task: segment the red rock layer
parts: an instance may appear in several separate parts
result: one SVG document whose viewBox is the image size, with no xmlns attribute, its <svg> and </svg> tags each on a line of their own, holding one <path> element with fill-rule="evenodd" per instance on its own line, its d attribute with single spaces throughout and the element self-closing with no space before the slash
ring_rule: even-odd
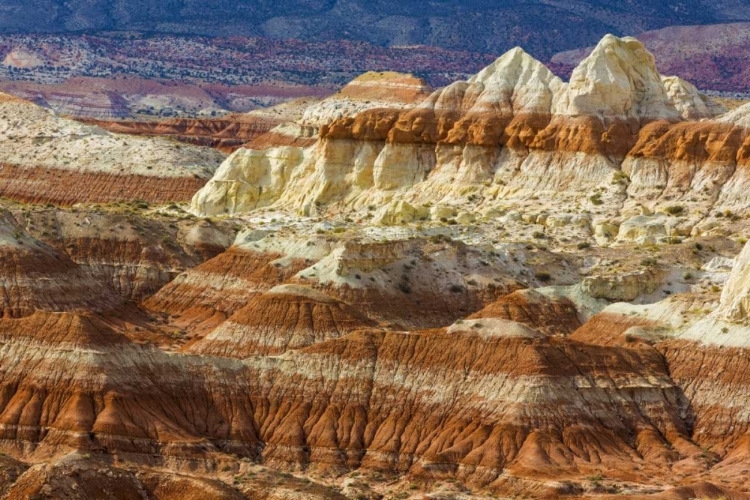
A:
<svg viewBox="0 0 750 500">
<path fill-rule="evenodd" d="M 189 201 L 195 193 L 206 183 L 207 179 L 195 178 L 170 178 L 88 172 L 80 172 L 70 169 L 33 168 L 10 165 L 1 165 L 0 170 L 0 196 L 28 203 L 53 203 L 63 205 L 70 205 L 83 202 L 93 202 L 102 203 L 123 201 L 142 200 L 155 203 L 174 201 Z"/>
<path fill-rule="evenodd" d="M 273 265 L 274 261 L 283 255 L 275 253 L 260 253 L 232 247 L 227 251 L 179 276 L 144 303 L 147 308 L 172 315 L 178 325 L 202 330 L 215 327 L 244 305 L 257 293 L 262 293 L 283 282 L 310 264 L 302 260 L 293 262 L 287 266 Z"/>
<path fill-rule="evenodd" d="M 135 135 L 156 136 L 169 136 L 181 141 L 197 145 L 214 147 L 228 154 L 233 152 L 244 144 L 253 140 L 268 132 L 281 122 L 267 118 L 254 118 L 237 115 L 231 115 L 223 118 L 187 118 L 169 119 L 154 121 L 109 121 L 89 119 L 78 119 L 86 123 L 94 124 L 112 132 Z"/>
<path fill-rule="evenodd" d="M 637 141 L 640 123 L 614 119 L 604 122 L 595 116 L 563 117 L 552 118 L 549 114 L 524 114 L 514 115 L 483 113 L 463 114 L 461 110 L 465 103 L 453 109 L 441 109 L 437 111 L 431 108 L 419 107 L 406 111 L 382 110 L 367 110 L 353 117 L 342 118 L 320 128 L 320 137 L 330 139 L 385 140 L 391 143 L 473 145 L 488 147 L 506 147 L 547 151 L 576 152 L 605 155 L 623 158 Z"/>
<path fill-rule="evenodd" d="M 357 309 L 371 319 L 388 324 L 395 328 L 432 328 L 447 325 L 459 319 L 482 309 L 499 298 L 521 286 L 511 282 L 473 286 L 453 285 L 451 289 L 441 288 L 436 290 L 420 286 L 424 283 L 417 274 L 409 285 L 411 291 L 407 294 L 400 288 L 379 289 L 374 287 L 322 286 L 319 290 L 348 304 L 356 305 Z"/>
<path fill-rule="evenodd" d="M 313 146 L 316 142 L 318 137 L 302 137 L 295 135 L 289 135 L 271 131 L 261 135 L 242 145 L 242 147 L 250 149 L 261 150 L 272 147 L 289 146 L 303 148 Z"/>
<path fill-rule="evenodd" d="M 723 466 L 727 468 L 727 474 L 733 469 L 746 469 L 750 453 L 750 418 L 747 414 L 747 409 L 750 404 L 750 360 L 747 349 L 704 346 L 688 342 L 668 342 L 658 346 L 668 364 L 672 378 L 680 385 L 686 397 L 690 402 L 690 419 L 696 441 L 712 451 L 724 456 Z"/>
<path fill-rule="evenodd" d="M 474 483 L 500 488 L 509 476 L 561 479 L 604 468 L 620 479 L 641 479 L 663 471 L 687 449 L 688 430 L 679 416 L 679 390 L 671 385 L 660 356 L 653 351 L 589 346 L 566 340 L 488 337 L 470 332 L 355 333 L 278 358 L 262 358 L 246 363 L 164 354 L 151 348 L 134 346 L 95 320 L 65 317 L 57 327 L 48 316 L 38 314 L 30 318 L 0 321 L 0 339 L 13 341 L 3 355 L 20 359 L 15 365 L 0 363 L 0 437 L 48 451 L 74 447 L 100 451 L 198 458 L 219 449 L 263 459 L 267 464 L 295 468 L 315 464 L 319 470 L 363 467 L 433 475 L 456 475 Z M 679 443 L 679 453 L 669 445 Z"/>
<path fill-rule="evenodd" d="M 630 152 L 630 156 L 636 157 L 659 158 L 674 160 L 721 163 L 747 163 L 750 158 L 750 135 L 746 129 L 734 126 L 730 123 L 710 122 L 688 122 L 673 124 L 663 121 L 659 121 L 650 124 L 642 129 L 636 144 Z"/>
<path fill-rule="evenodd" d="M 530 326 L 549 335 L 556 334 L 570 334 L 581 326 L 577 315 L 577 311 L 573 303 L 567 299 L 550 299 L 536 292 L 529 290 L 522 290 L 506 295 L 479 311 L 471 315 L 468 319 L 496 318 L 508 320 Z"/>
<path fill-rule="evenodd" d="M 291 286 L 281 290 L 255 296 L 249 300 L 248 304 L 229 317 L 225 322 L 200 341 L 188 348 L 190 353 L 227 357 L 243 358 L 253 355 L 274 355 L 345 335 L 359 329 L 375 326 L 375 323 L 360 314 L 356 308 L 309 289 Z"/>
<path fill-rule="evenodd" d="M 621 344 L 627 340 L 624 335 L 629 328 L 643 326 L 653 326 L 653 322 L 639 318 L 634 318 L 620 314 L 612 314 L 604 312 L 596 315 L 572 333 L 571 337 L 577 341 L 600 345 L 616 345 Z"/>
<path fill-rule="evenodd" d="M 115 309 L 121 304 L 121 298 L 112 290 L 96 280 L 66 256 L 43 244 L 26 237 L 20 236 L 18 245 L 0 245 L 0 314 L 4 317 L 19 317 L 29 315 L 38 310 L 53 311 L 106 311 Z"/>
</svg>

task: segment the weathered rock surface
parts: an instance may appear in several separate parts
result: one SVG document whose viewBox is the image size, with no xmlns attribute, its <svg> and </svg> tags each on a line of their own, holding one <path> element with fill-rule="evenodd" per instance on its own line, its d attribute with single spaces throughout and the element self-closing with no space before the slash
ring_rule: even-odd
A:
<svg viewBox="0 0 750 500">
<path fill-rule="evenodd" d="M 729 321 L 736 322 L 746 322 L 750 317 L 750 245 L 746 244 L 743 250 L 737 258 L 729 278 L 723 288 L 720 305 L 716 312 L 718 316 Z"/>
<path fill-rule="evenodd" d="M 101 497 L 116 489 L 125 498 L 458 498 L 518 497 L 543 498 L 747 498 L 750 460 L 748 288 L 745 207 L 748 108 L 740 108 L 720 118 L 685 119 L 715 110 L 687 84 L 659 76 L 652 58 L 636 40 L 606 37 L 566 84 L 521 50 L 511 51 L 471 79 L 431 92 L 414 76 L 369 74 L 237 150 L 193 201 L 193 210 L 218 216 L 198 220 L 176 204 L 133 203 L 53 208 L 6 202 L 0 221 L 0 436 L 0 489 L 10 498 L 63 494 L 72 498 Z"/>
<path fill-rule="evenodd" d="M 359 213 L 367 206 L 392 206 L 380 223 L 392 224 L 417 220 L 427 203 L 461 207 L 469 196 L 476 210 L 502 209 L 513 204 L 527 204 L 532 196 L 542 196 L 545 206 L 574 213 L 583 207 L 617 217 L 639 205 L 655 211 L 683 202 L 703 217 L 713 208 L 740 210 L 745 201 L 744 142 L 748 134 L 740 111 L 713 121 L 724 110 L 683 80 L 659 75 L 651 54 L 636 39 L 607 36 L 575 70 L 566 84 L 521 49 L 511 50 L 471 79 L 449 85 L 424 98 L 414 89 L 403 99 L 411 104 L 405 107 L 371 98 L 360 102 L 346 96 L 364 85 L 356 80 L 336 96 L 311 107 L 301 122 L 320 127 L 316 143 L 292 145 L 289 140 L 262 144 L 253 149 L 236 151 L 192 200 L 193 211 L 204 214 L 240 213 L 267 206 L 309 215 L 318 213 L 325 207 Z M 376 81 L 366 74 L 362 79 L 387 91 L 395 84 Z M 310 137 L 310 131 L 291 135 Z M 392 92 L 398 99 L 407 94 Z"/>
<path fill-rule="evenodd" d="M 187 200 L 212 174 L 225 156 L 214 150 L 176 144 L 165 139 L 143 138 L 112 134 L 101 129 L 58 117 L 51 112 L 29 102 L 2 94 L 0 98 L 0 141 L 4 146 L 0 155 L 0 195 L 22 201 L 43 203 L 48 202 L 70 205 L 80 202 L 107 202 L 139 199 L 158 202 Z"/>
</svg>

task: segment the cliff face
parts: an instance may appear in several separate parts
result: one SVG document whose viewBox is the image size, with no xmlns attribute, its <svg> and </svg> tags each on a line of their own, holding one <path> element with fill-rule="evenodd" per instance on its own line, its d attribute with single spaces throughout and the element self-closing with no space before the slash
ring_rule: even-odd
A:
<svg viewBox="0 0 750 500">
<path fill-rule="evenodd" d="M 658 75 L 654 59 L 637 40 L 607 36 L 574 71 L 569 83 L 564 83 L 520 49 L 514 49 L 467 81 L 454 83 L 421 100 L 412 95 L 406 109 L 369 100 L 374 109 L 355 108 L 331 97 L 338 114 L 326 113 L 308 123 L 320 125 L 317 142 L 311 145 L 271 141 L 233 154 L 193 199 L 192 209 L 201 214 L 237 213 L 268 206 L 313 215 L 323 207 L 363 214 L 363 207 L 388 205 L 382 221 L 398 220 L 405 203 L 419 211 L 429 204 L 441 203 L 464 209 L 467 195 L 476 200 L 472 210 L 502 210 L 527 203 L 536 193 L 555 200 L 555 206 L 541 209 L 580 211 L 581 206 L 601 206 L 602 219 L 633 215 L 634 206 L 647 206 L 651 212 L 663 210 L 670 204 L 681 203 L 699 220 L 713 209 L 741 211 L 744 204 L 746 131 L 743 107 L 719 119 L 713 119 L 723 110 L 684 80 Z M 293 135 L 311 137 L 311 132 L 294 132 L 291 124 L 285 129 Z M 598 190 L 598 202 L 588 200 Z M 321 107 L 312 107 L 311 116 Z"/>
</svg>

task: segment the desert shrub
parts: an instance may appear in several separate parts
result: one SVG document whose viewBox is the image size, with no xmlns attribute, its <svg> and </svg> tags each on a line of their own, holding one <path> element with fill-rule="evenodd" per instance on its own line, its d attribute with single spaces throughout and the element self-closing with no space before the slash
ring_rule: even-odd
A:
<svg viewBox="0 0 750 500">
<path fill-rule="evenodd" d="M 547 282 L 551 280 L 551 274 L 547 272 L 539 272 L 535 274 L 536 279 L 542 282 Z"/>
<path fill-rule="evenodd" d="M 685 207 L 680 205 L 671 205 L 673 206 L 666 207 L 665 211 L 670 215 L 675 216 L 683 214 L 685 211 Z"/>
</svg>

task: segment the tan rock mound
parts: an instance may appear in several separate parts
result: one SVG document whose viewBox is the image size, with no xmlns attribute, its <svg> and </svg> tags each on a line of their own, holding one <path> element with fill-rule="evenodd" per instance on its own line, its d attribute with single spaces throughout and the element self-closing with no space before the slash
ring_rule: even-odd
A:
<svg viewBox="0 0 750 500">
<path fill-rule="evenodd" d="M 228 250 L 178 276 L 170 283 L 143 303 L 147 308 L 171 315 L 176 325 L 200 332 L 205 332 L 214 328 L 245 305 L 254 295 L 266 292 L 275 286 L 280 285 L 330 252 L 330 245 L 322 238 L 293 238 L 289 240 L 266 239 L 239 243 Z M 314 244 L 308 246 L 308 240 Z"/>
</svg>

